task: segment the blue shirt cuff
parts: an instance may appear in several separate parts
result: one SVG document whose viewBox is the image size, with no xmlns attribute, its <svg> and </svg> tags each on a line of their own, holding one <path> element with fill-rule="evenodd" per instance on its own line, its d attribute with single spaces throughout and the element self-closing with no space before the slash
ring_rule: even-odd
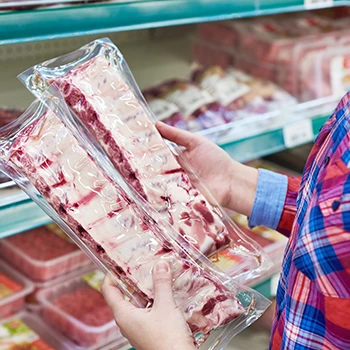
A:
<svg viewBox="0 0 350 350">
<path fill-rule="evenodd" d="M 280 220 L 283 211 L 288 185 L 288 177 L 280 174 L 263 169 L 259 169 L 259 174 L 256 194 L 253 207 L 249 219 L 249 225 L 251 228 L 257 226 L 264 226 L 272 229 L 276 229 Z"/>
</svg>

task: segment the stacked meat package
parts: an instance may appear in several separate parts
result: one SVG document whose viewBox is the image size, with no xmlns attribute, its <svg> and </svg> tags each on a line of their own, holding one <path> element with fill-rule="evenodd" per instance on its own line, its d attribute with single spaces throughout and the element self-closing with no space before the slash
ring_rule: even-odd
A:
<svg viewBox="0 0 350 350">
<path fill-rule="evenodd" d="M 16 181 L 37 204 L 62 227 L 72 240 L 76 242 L 104 272 L 112 276 L 116 284 L 133 302 L 141 307 L 152 306 L 154 296 L 152 274 L 153 265 L 161 259 L 169 262 L 172 270 L 174 297 L 193 334 L 195 345 L 208 349 L 224 348 L 232 337 L 258 318 L 269 304 L 261 295 L 242 285 L 265 272 L 270 266 L 270 260 L 260 247 L 242 232 L 220 208 L 214 198 L 195 176 L 189 164 L 184 172 L 176 157 L 183 157 L 179 148 L 162 139 L 154 124 L 155 118 L 141 94 L 121 53 L 108 39 L 99 39 L 74 52 L 38 65 L 21 74 L 20 78 L 39 100 L 33 103 L 20 119 L 0 130 L 0 168 Z M 208 260 L 226 248 L 241 261 L 228 275 Z M 55 298 L 55 308 L 63 306 L 56 294 L 42 294 L 38 297 L 48 304 Z M 164 89 L 191 89 L 194 87 L 173 82 Z M 52 308 L 43 314 L 47 321 L 53 323 Z M 187 113 L 192 115 L 207 112 L 203 110 Z M 216 107 L 208 101 L 208 110 Z M 195 187 L 191 182 L 195 179 L 200 184 Z M 167 99 L 171 102 L 176 99 L 176 95 Z M 207 121 L 205 115 L 200 121 Z"/>
<path fill-rule="evenodd" d="M 279 110 L 284 107 L 296 104 L 296 99 L 271 82 L 259 78 L 255 78 L 237 69 L 224 69 L 218 65 L 213 66 L 195 66 L 189 80 L 182 80 L 176 79 L 168 81 L 148 89 L 143 92 L 150 107 L 157 119 L 173 126 L 195 132 L 208 129 L 217 130 L 221 129 L 228 130 L 225 124 L 243 119 L 250 120 L 259 115 Z"/>
<path fill-rule="evenodd" d="M 284 15 L 254 19 L 201 24 L 198 31 L 198 35 L 194 51 L 194 59 L 205 66 L 216 64 L 226 67 L 234 66 L 255 76 L 270 80 L 274 82 L 293 95 L 304 101 L 333 95 L 340 96 L 349 90 L 349 59 L 350 55 L 349 34 L 350 16 L 339 19 L 321 17 L 315 14 L 300 14 Z"/>
</svg>

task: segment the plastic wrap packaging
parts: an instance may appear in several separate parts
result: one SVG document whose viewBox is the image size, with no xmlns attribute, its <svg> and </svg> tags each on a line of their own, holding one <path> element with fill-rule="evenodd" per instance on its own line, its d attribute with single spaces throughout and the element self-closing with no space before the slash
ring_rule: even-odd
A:
<svg viewBox="0 0 350 350">
<path fill-rule="evenodd" d="M 209 68 L 201 68 L 194 70 L 192 77 L 193 81 L 205 90 L 227 109 L 225 113 L 225 120 L 229 122 L 237 118 L 237 111 L 245 109 L 249 101 L 248 97 L 251 90 L 247 85 L 237 81 L 232 74 L 226 74 L 224 70 L 218 66 L 213 66 Z"/>
<path fill-rule="evenodd" d="M 236 18 L 234 22 L 228 21 L 215 22 L 203 23 L 198 24 L 197 29 L 198 27 L 198 37 L 210 42 L 215 43 L 226 46 L 232 47 L 238 43 L 239 38 L 233 24 L 238 21 Z"/>
<path fill-rule="evenodd" d="M 226 123 L 225 114 L 226 116 L 227 109 L 217 101 L 206 91 L 195 84 L 191 82 L 183 80 L 172 80 L 163 83 L 153 89 L 155 96 L 165 100 L 177 106 L 184 117 L 190 131 L 196 131 L 224 124 Z"/>
<path fill-rule="evenodd" d="M 100 348 L 102 344 L 107 344 L 118 339 L 122 338 L 119 330 L 114 321 L 113 314 L 106 303 L 100 291 L 100 286 L 105 275 L 99 270 L 90 272 L 67 280 L 59 285 L 53 286 L 40 292 L 38 298 L 43 306 L 42 313 L 45 320 L 63 333 L 70 339 L 80 346 Z"/>
<path fill-rule="evenodd" d="M 55 225 L 51 224 L 25 232 L 0 240 L 0 255 L 19 270 L 35 281 L 48 281 L 73 270 L 83 266 L 90 262 L 87 256 Z"/>
<path fill-rule="evenodd" d="M 225 46 L 220 45 L 216 43 L 209 42 L 200 38 L 195 41 L 193 48 L 193 57 L 194 61 L 206 67 L 217 65 L 225 69 L 231 66 L 235 65 L 235 56 L 233 55 L 231 47 L 228 48 Z"/>
<path fill-rule="evenodd" d="M 23 112 L 23 110 L 14 108 L 0 108 L 0 127 L 2 127 L 20 116 Z"/>
<path fill-rule="evenodd" d="M 15 119 L 20 116 L 23 112 L 24 111 L 19 109 L 13 108 L 0 108 L 0 127 L 2 127 Z M 2 188 L 9 187 L 13 185 L 13 182 L 0 171 L 0 189 Z"/>
<path fill-rule="evenodd" d="M 163 122 L 167 124 L 184 130 L 188 129 L 187 123 L 185 118 L 180 111 L 179 107 L 172 103 L 164 99 L 157 97 L 157 91 L 154 89 L 149 89 L 142 92 L 150 108 L 157 119 L 158 120 Z"/>
<path fill-rule="evenodd" d="M 238 21 L 219 22 L 211 25 L 212 32 L 208 33 L 210 28 L 200 30 L 194 48 L 194 59 L 205 66 L 217 64 L 225 68 L 232 65 L 253 75 L 274 82 L 293 95 L 303 101 L 330 96 L 332 92 L 329 81 L 317 80 L 312 76 L 318 74 L 317 79 L 322 73 L 329 74 L 329 67 L 315 68 L 314 62 L 327 51 L 333 51 L 344 46 L 349 47 L 349 19 L 333 20 L 320 17 L 313 14 L 294 14 L 290 16 L 285 15 Z M 226 43 L 225 40 L 220 40 L 220 32 L 225 22 L 226 28 L 236 35 L 235 44 Z"/>
<path fill-rule="evenodd" d="M 43 322 L 41 318 L 35 315 L 25 312 L 21 312 L 9 318 L 0 320 L 0 349 L 27 349 L 50 350 L 83 350 L 82 348 L 78 348 L 71 342 Z"/>
<path fill-rule="evenodd" d="M 93 147 L 84 130 L 70 124 L 75 120 L 67 109 L 61 110 L 62 104 L 52 98 L 44 102 L 51 107 L 48 109 L 36 101 L 19 120 L 1 130 L 1 168 L 18 183 L 36 203 L 64 229 L 68 234 L 96 263 L 105 272 L 111 274 L 119 288 L 136 304 L 140 306 L 151 305 L 153 300 L 152 268 L 156 261 L 163 259 L 169 262 L 172 269 L 174 297 L 193 333 L 197 345 L 203 344 L 203 349 L 214 349 L 225 346 L 232 336 L 243 329 L 260 316 L 268 305 L 268 301 L 256 292 L 233 283 L 231 279 L 218 270 L 197 250 L 190 245 L 186 246 L 170 225 L 131 187 L 122 178 L 114 169 L 98 147 Z M 65 120 L 69 128 L 64 125 L 60 119 Z"/>
<path fill-rule="evenodd" d="M 25 297 L 30 294 L 33 290 L 33 284 L 23 276 L 5 263 L 4 261 L 0 260 L 0 319 L 2 319 L 20 311 L 24 306 Z"/>
<path fill-rule="evenodd" d="M 86 273 L 94 269 L 95 265 L 89 259 L 89 263 L 80 268 L 74 270 L 58 277 L 47 281 L 37 282 L 39 281 L 31 281 L 34 287 L 33 292 L 29 294 L 26 298 L 26 308 L 30 311 L 36 312 L 41 308 L 38 299 L 38 295 L 41 291 L 58 285 L 63 284 L 68 280 L 73 279 Z"/>
<path fill-rule="evenodd" d="M 57 94 L 56 86 L 60 87 L 66 101 L 75 113 L 72 118 L 88 131 L 87 139 L 93 138 L 105 152 L 114 166 L 124 178 L 157 212 L 161 219 L 173 226 L 184 247 L 191 245 L 209 257 L 228 245 L 234 254 L 242 256 L 245 262 L 232 276 L 236 281 L 243 282 L 255 274 L 259 274 L 269 266 L 268 259 L 261 252 L 258 246 L 242 234 L 223 213 L 217 203 L 204 187 L 187 160 L 181 155 L 181 151 L 176 145 L 167 145 L 154 126 L 155 119 L 143 98 L 121 54 L 109 40 L 104 39 L 93 42 L 73 53 L 36 66 L 23 73 L 20 78 L 40 99 L 47 94 Z M 181 168 L 176 157 L 180 157 L 186 172 Z M 192 184 L 191 179 L 195 182 L 196 188 Z M 63 68 L 57 70 L 56 65 Z M 201 192 L 207 194 L 206 198 Z"/>
</svg>

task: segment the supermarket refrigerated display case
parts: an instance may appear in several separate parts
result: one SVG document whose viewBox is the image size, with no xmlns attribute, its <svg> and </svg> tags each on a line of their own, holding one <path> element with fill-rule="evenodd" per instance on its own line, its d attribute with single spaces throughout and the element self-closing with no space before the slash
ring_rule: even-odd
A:
<svg viewBox="0 0 350 350">
<path fill-rule="evenodd" d="M 38 50 L 37 54 L 32 56 L 33 60 L 39 61 L 36 57 L 45 45 L 51 46 L 50 55 L 55 56 L 69 50 L 70 45 L 76 47 L 81 46 L 78 38 L 66 45 L 63 41 L 60 49 L 57 40 L 30 44 L 22 44 L 38 40 L 46 40 L 112 32 L 123 32 L 130 29 L 143 29 L 173 25 L 226 20 L 238 17 L 250 17 L 263 14 L 286 12 L 312 7 L 308 1 L 291 0 L 283 2 L 274 0 L 246 1 L 219 1 L 195 0 L 190 2 L 183 0 L 139 0 L 92 4 L 78 4 L 71 6 L 45 8 L 31 11 L 9 11 L 0 13 L 0 45 L 0 61 L 3 54 L 10 56 L 11 44 L 15 44 L 12 53 L 19 56 Z M 327 92 L 319 92 L 315 95 L 299 94 L 295 90 L 290 90 L 300 101 L 292 105 L 284 105 L 275 110 L 234 121 L 197 132 L 217 143 L 233 157 L 240 161 L 247 161 L 285 149 L 312 141 L 338 102 L 340 96 L 332 96 Z M 147 39 L 143 49 L 126 49 L 127 55 L 139 57 L 130 60 L 133 70 L 143 89 L 156 85 L 169 78 L 178 78 L 190 80 L 192 70 L 191 53 L 193 28 L 189 26 L 190 35 L 173 41 L 156 29 L 125 35 L 127 41 L 134 35 L 139 35 L 139 40 Z M 51 220 L 12 183 L 4 182 L 0 187 L 0 237 L 6 237 L 45 224 Z M 311 81 L 317 78 L 319 90 L 335 86 L 339 88 L 339 81 L 347 83 L 347 73 L 337 71 L 333 76 L 328 73 L 333 66 L 348 68 L 348 51 L 346 38 L 328 46 L 317 59 Z M 255 283 L 257 290 L 268 296 L 272 296 L 278 277 L 278 267 Z M 234 35 L 228 35 L 227 26 L 222 26 L 221 38 L 226 34 L 224 45 L 233 45 L 237 39 Z M 349 17 L 338 11 L 316 14 L 328 18 Z M 271 78 L 271 70 L 269 66 L 259 65 L 260 69 L 256 74 Z M 219 64 L 234 63 L 231 55 L 219 56 Z M 324 1 L 325 6 L 350 4 L 349 1 Z M 20 94 L 18 107 L 25 108 L 27 101 Z M 245 55 L 243 63 L 237 67 L 249 66 L 249 59 Z M 282 68 L 279 79 L 289 73 Z M 149 44 L 153 38 L 160 39 L 158 44 Z M 217 43 L 211 47 L 218 57 Z M 171 70 L 174 76 L 165 76 L 164 72 Z M 2 106 L 11 92 L 8 92 L 1 102 Z M 183 57 L 181 51 L 187 51 L 187 57 Z M 136 68 L 142 63 L 143 72 Z M 296 86 L 285 84 L 285 88 L 291 88 Z M 214 32 L 206 30 L 207 37 Z M 22 70 L 16 64 L 16 73 Z M 176 61 L 175 65 L 167 64 L 167 60 L 172 63 Z M 169 32 L 178 28 L 164 30 Z M 283 253 L 281 248 L 277 255 Z M 322 97 L 317 99 L 309 100 L 316 97 Z M 154 75 L 156 69 L 160 70 Z"/>
</svg>

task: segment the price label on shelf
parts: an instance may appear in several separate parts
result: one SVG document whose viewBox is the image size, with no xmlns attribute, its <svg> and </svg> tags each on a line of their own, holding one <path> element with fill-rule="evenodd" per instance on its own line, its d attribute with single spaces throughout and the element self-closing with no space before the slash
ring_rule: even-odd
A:
<svg viewBox="0 0 350 350">
<path fill-rule="evenodd" d="M 283 131 L 284 139 L 284 143 L 287 148 L 292 148 L 305 143 L 312 141 L 314 137 L 311 119 L 306 119 L 304 120 L 290 124 L 284 127 Z"/>
<path fill-rule="evenodd" d="M 312 9 L 325 7 L 329 7 L 333 6 L 334 2 L 334 0 L 305 0 L 304 3 L 306 9 Z"/>
</svg>

